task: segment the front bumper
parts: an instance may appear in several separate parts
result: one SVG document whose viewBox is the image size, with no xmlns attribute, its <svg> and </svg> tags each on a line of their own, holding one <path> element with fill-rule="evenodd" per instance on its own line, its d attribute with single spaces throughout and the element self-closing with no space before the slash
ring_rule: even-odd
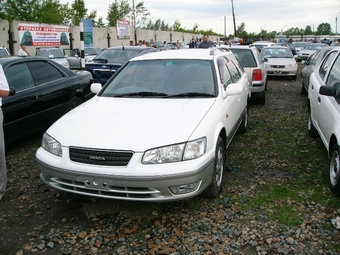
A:
<svg viewBox="0 0 340 255">
<path fill-rule="evenodd" d="M 143 153 L 135 153 L 127 167 L 117 167 L 99 166 L 76 163 L 55 156 L 40 148 L 37 152 L 36 156 L 38 167 L 41 172 L 40 177 L 46 184 L 56 189 L 83 195 L 105 198 L 139 201 L 173 201 L 186 199 L 197 196 L 209 186 L 212 179 L 214 164 L 214 153 L 207 155 L 207 153 L 198 159 L 175 163 L 152 165 L 142 165 L 140 160 Z M 169 187 L 194 184 L 198 186 L 189 193 L 181 194 L 174 194 Z"/>
</svg>

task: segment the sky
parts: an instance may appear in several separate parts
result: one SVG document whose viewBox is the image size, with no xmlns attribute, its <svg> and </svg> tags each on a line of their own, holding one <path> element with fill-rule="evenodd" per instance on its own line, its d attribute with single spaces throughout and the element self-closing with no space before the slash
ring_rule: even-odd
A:
<svg viewBox="0 0 340 255">
<path fill-rule="evenodd" d="M 234 0 L 234 8 L 236 28 L 243 22 L 245 25 L 245 30 L 249 33 L 260 33 L 261 28 L 268 32 L 285 30 L 294 27 L 305 29 L 309 24 L 314 32 L 320 23 L 329 23 L 333 32 L 340 32 L 340 0 L 286 0 L 282 1 L 278 0 Z M 176 19 L 181 23 L 181 27 L 188 29 L 192 29 L 196 23 L 199 29 L 206 30 L 210 30 L 225 35 L 233 34 L 234 26 L 232 15 L 232 7 L 231 0 L 172 0 L 168 1 L 156 0 L 134 0 L 135 5 L 140 2 L 144 2 L 144 6 L 151 13 L 150 18 L 154 22 L 159 18 L 171 27 Z M 114 2 L 114 0 L 84 0 L 85 6 L 89 12 L 97 10 L 97 17 L 102 17 L 106 21 L 108 6 Z M 73 0 L 59 0 L 64 4 L 68 2 L 70 7 Z M 132 0 L 128 0 L 129 4 L 132 6 Z M 337 19 L 337 28 L 336 25 L 336 17 Z"/>
</svg>

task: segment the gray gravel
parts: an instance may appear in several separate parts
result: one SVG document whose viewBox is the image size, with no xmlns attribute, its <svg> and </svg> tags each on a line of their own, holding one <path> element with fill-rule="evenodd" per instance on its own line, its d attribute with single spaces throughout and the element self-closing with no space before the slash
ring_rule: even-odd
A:
<svg viewBox="0 0 340 255">
<path fill-rule="evenodd" d="M 330 212 L 323 205 L 307 200 L 303 203 L 287 200 L 289 204 L 304 215 L 303 223 L 295 228 L 268 220 L 268 213 L 272 210 L 271 206 L 254 208 L 248 211 L 242 210 L 239 201 L 232 197 L 228 198 L 223 196 L 219 199 L 211 200 L 198 197 L 192 200 L 169 203 L 148 203 L 121 201 L 86 197 L 52 190 L 40 181 L 39 173 L 34 160 L 34 154 L 40 143 L 41 133 L 34 137 L 8 147 L 7 154 L 9 169 L 9 189 L 4 199 L 0 203 L 0 254 L 72 254 L 111 254 L 134 254 L 149 255 L 160 254 L 183 255 L 210 254 L 245 254 L 249 255 L 296 254 L 340 254 L 337 249 L 339 241 L 339 230 L 332 225 L 331 220 L 340 215 L 340 209 Z M 240 167 L 230 166 L 226 178 L 236 184 L 223 191 L 243 197 L 245 202 L 251 196 L 256 196 L 257 187 L 264 182 L 285 182 L 294 177 L 279 171 L 268 173 L 265 167 L 265 162 L 258 162 L 252 171 L 244 173 Z M 252 104 L 250 112 L 279 110 L 283 108 L 295 109 L 294 100 L 304 100 L 300 94 L 299 81 L 293 82 L 288 79 L 270 79 L 268 86 L 266 106 Z M 259 120 L 251 119 L 249 124 Z M 287 100 L 287 96 L 292 96 Z"/>
</svg>

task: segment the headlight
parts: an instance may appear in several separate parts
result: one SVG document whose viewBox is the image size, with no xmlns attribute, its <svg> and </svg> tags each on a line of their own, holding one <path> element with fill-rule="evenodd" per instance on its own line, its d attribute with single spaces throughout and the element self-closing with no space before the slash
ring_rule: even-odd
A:
<svg viewBox="0 0 340 255">
<path fill-rule="evenodd" d="M 62 151 L 61 144 L 53 138 L 46 133 L 45 133 L 42 138 L 42 148 L 43 148 L 50 153 L 60 157 L 62 156 Z"/>
<path fill-rule="evenodd" d="M 170 163 L 199 158 L 205 153 L 206 149 L 206 137 L 185 143 L 177 144 L 172 145 L 153 149 L 146 151 L 143 157 L 142 162 L 144 164 L 153 164 Z"/>
<path fill-rule="evenodd" d="M 298 65 L 296 64 L 290 64 L 285 67 L 290 67 L 288 68 L 292 67 L 296 67 Z"/>
</svg>

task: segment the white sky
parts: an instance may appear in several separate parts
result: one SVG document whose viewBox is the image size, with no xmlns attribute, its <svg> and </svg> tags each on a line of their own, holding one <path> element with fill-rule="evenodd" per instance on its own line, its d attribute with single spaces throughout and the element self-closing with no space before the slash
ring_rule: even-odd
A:
<svg viewBox="0 0 340 255">
<path fill-rule="evenodd" d="M 293 27 L 305 29 L 307 25 L 311 26 L 312 30 L 316 30 L 319 24 L 324 23 L 329 23 L 334 33 L 336 32 L 336 16 L 337 18 L 337 32 L 340 33 L 340 0 L 240 0 L 234 0 L 234 10 L 235 14 L 236 28 L 243 22 L 245 23 L 245 31 L 250 32 L 259 33 L 262 28 L 270 32 L 274 30 L 278 31 Z M 226 35 L 233 34 L 233 30 L 232 9 L 231 0 L 134 0 L 136 4 L 140 2 L 144 2 L 144 6 L 150 11 L 152 20 L 154 22 L 159 19 L 172 27 L 175 20 L 179 20 L 182 28 L 192 29 L 196 23 L 199 29 L 207 30 L 211 29 L 216 33 L 224 34 L 226 27 Z M 93 10 L 97 10 L 97 17 L 102 16 L 105 22 L 109 4 L 113 3 L 115 0 L 84 0 L 85 6 L 89 12 Z M 70 7 L 73 0 L 59 0 L 64 4 L 68 2 Z M 132 0 L 128 0 L 129 3 L 132 7 Z M 224 21 L 226 15 L 226 26 Z"/>
</svg>

